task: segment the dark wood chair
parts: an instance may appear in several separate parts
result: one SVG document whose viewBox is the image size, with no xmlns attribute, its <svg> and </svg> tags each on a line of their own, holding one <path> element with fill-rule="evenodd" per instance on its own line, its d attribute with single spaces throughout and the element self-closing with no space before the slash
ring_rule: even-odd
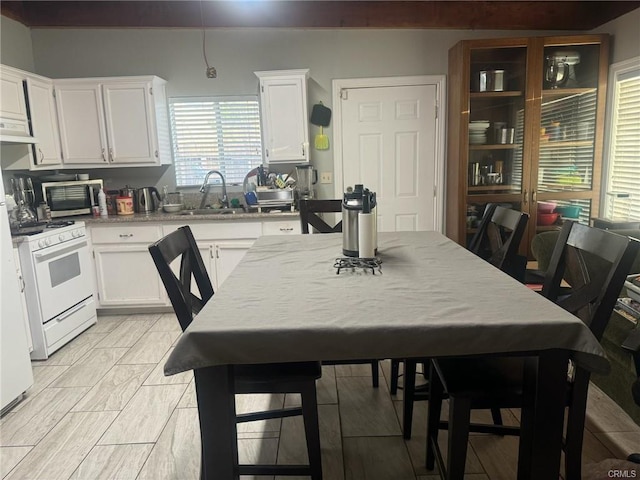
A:
<svg viewBox="0 0 640 480">
<path fill-rule="evenodd" d="M 234 367 L 235 394 L 258 393 L 300 393 L 302 400 L 302 407 L 288 408 L 236 415 L 236 419 L 238 423 L 299 415 L 303 415 L 309 465 L 239 465 L 239 475 L 310 475 L 313 480 L 321 480 L 322 476 L 318 413 L 316 394 L 316 381 L 321 375 L 321 362 L 301 362 L 297 363 L 242 365 Z M 214 291 L 192 233 L 188 226 L 183 226 L 163 238 L 148 248 L 165 287 L 181 327 L 183 331 L 188 328 L 193 318 L 213 296 Z M 215 431 L 206 431 L 205 426 L 201 425 L 201 435 L 216 435 Z M 171 265 L 175 261 L 179 261 L 178 277 L 174 272 Z M 197 288 L 198 295 L 193 290 L 193 283 Z M 197 408 L 208 408 L 199 404 Z"/>
<path fill-rule="evenodd" d="M 314 199 L 301 199 L 299 202 L 299 207 L 301 223 L 301 230 L 304 235 L 310 233 L 309 226 L 313 227 L 320 233 L 338 233 L 342 232 L 342 220 L 340 220 L 333 226 L 329 225 L 323 218 L 318 215 L 320 213 L 339 213 L 342 209 L 342 201 L 338 199 L 328 199 L 324 200 Z"/>
<path fill-rule="evenodd" d="M 501 270 L 521 281 L 526 267 L 526 257 L 517 254 L 528 221 L 529 215 L 525 213 L 490 203 L 486 205 L 482 219 L 476 233 L 468 245 L 469 250 Z M 429 400 L 428 383 L 417 387 L 415 378 L 417 363 L 422 363 L 424 377 L 428 376 L 429 359 L 410 359 L 404 361 L 403 422 L 403 437 L 410 440 L 412 432 L 413 402 L 423 400 Z M 391 383 L 390 390 L 393 395 L 397 392 L 400 360 L 392 360 L 391 369 Z M 499 407 L 491 411 L 493 420 L 496 425 L 502 425 L 502 419 Z"/>
<path fill-rule="evenodd" d="M 342 232 L 342 220 L 340 220 L 333 226 L 329 225 L 325 220 L 318 215 L 320 213 L 340 213 L 342 210 L 342 201 L 338 199 L 328 199 L 324 200 L 316 199 L 300 199 L 299 206 L 301 225 L 301 230 L 303 234 L 309 234 L 309 226 L 313 227 L 320 233 L 338 233 Z M 374 388 L 379 387 L 379 360 L 364 360 L 334 361 L 323 361 L 322 363 L 326 365 L 356 364 L 371 363 L 372 382 Z"/>
<path fill-rule="evenodd" d="M 444 358 L 432 360 L 429 382 L 429 404 L 427 434 L 427 468 L 431 470 L 437 461 L 440 472 L 446 472 L 447 479 L 463 479 L 469 430 L 506 435 L 520 435 L 519 427 L 469 424 L 470 410 L 480 408 L 518 408 L 522 406 L 523 370 L 526 359 L 521 357 L 485 359 Z M 640 246 L 637 240 L 566 221 L 556 244 L 541 294 L 575 315 L 587 324 L 597 339 L 601 339 L 625 279 Z M 566 480 L 577 480 L 581 479 L 581 456 L 587 395 L 590 373 L 572 362 L 569 368 L 567 386 L 567 404 L 568 410 L 564 443 Z M 445 467 L 437 442 L 437 431 L 442 428 L 448 428 L 449 438 L 447 464 Z M 440 422 L 441 405 L 445 394 L 449 396 L 449 422 Z M 569 294 L 561 285 L 564 279 L 570 286 Z"/>
</svg>

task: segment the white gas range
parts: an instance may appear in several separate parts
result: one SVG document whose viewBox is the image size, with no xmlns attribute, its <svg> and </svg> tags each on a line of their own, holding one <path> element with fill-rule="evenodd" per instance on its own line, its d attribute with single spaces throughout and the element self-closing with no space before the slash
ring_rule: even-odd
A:
<svg viewBox="0 0 640 480">
<path fill-rule="evenodd" d="M 21 266 L 25 282 L 25 293 L 33 343 L 32 359 L 47 359 L 50 355 L 96 322 L 97 318 L 93 295 L 94 289 L 94 278 L 84 222 L 58 222 L 50 224 L 41 232 L 24 236 L 18 247 Z"/>
</svg>

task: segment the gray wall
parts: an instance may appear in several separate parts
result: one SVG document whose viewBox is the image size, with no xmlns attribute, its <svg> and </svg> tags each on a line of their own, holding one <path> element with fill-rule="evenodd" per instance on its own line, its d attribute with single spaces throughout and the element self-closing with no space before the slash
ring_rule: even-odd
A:
<svg viewBox="0 0 640 480">
<path fill-rule="evenodd" d="M 34 64 L 33 49 L 30 29 L 20 23 L 8 18 L 4 16 L 0 16 L 0 63 L 28 71 L 34 71 Z"/>
<path fill-rule="evenodd" d="M 598 28 L 593 30 L 593 33 L 607 33 L 613 36 L 612 42 L 611 63 L 615 63 L 635 57 L 640 56 L 640 7 L 627 14 L 603 25 Z"/>
</svg>

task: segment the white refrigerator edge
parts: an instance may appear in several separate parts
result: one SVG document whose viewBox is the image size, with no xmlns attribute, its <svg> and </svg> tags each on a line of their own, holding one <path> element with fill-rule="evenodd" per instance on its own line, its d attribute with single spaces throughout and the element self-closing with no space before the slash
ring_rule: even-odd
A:
<svg viewBox="0 0 640 480">
<path fill-rule="evenodd" d="M 33 383 L 33 375 L 27 341 L 19 290 L 18 281 L 14 259 L 4 187 L 2 179 L 2 174 L 0 170 L 0 261 L 1 265 L 0 280 L 0 409 L 4 410 L 22 395 Z"/>
</svg>

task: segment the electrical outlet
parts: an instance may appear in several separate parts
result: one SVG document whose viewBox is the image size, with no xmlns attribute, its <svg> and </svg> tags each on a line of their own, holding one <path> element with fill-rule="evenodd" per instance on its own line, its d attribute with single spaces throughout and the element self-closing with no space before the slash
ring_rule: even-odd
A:
<svg viewBox="0 0 640 480">
<path fill-rule="evenodd" d="M 320 183 L 323 184 L 331 184 L 332 182 L 332 173 L 330 172 L 322 172 L 320 175 Z"/>
</svg>

